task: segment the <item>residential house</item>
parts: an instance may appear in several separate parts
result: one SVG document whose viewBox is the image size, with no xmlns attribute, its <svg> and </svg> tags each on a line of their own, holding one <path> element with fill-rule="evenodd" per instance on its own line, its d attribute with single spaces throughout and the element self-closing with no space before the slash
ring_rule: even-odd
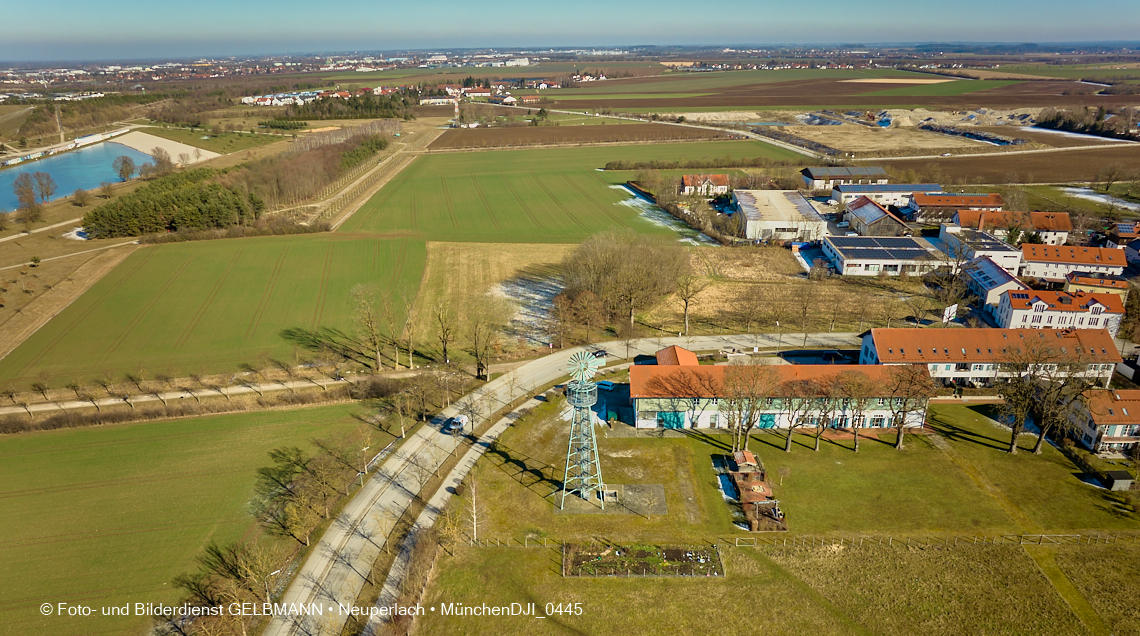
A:
<svg viewBox="0 0 1140 636">
<path fill-rule="evenodd" d="M 891 179 L 882 167 L 848 167 L 830 166 L 828 167 L 811 167 L 805 168 L 800 172 L 804 181 L 806 188 L 814 190 L 831 189 L 838 185 L 888 184 Z"/>
<path fill-rule="evenodd" d="M 1140 239 L 1134 239 L 1127 242 L 1122 246 L 1128 263 L 1140 264 Z"/>
<path fill-rule="evenodd" d="M 492 93 L 490 88 L 478 87 L 468 87 L 463 89 L 463 94 L 467 97 L 491 97 Z"/>
<path fill-rule="evenodd" d="M 931 223 L 936 223 L 950 220 L 958 210 L 968 209 L 975 210 L 998 211 L 1002 210 L 1004 202 L 1000 194 L 954 193 L 950 193 L 939 191 L 916 191 L 906 203 L 904 213 L 910 218 L 918 222 Z"/>
<path fill-rule="evenodd" d="M 967 263 L 962 269 L 968 291 L 982 300 L 982 311 L 996 319 L 995 313 L 1003 293 L 1011 291 L 1022 291 L 1031 289 L 1018 278 L 986 256 L 980 256 Z"/>
<path fill-rule="evenodd" d="M 1126 452 L 1132 450 L 1140 441 L 1140 390 L 1130 390 L 1090 389 L 1083 394 L 1081 399 L 1073 400 L 1070 404 L 1069 419 L 1072 424 L 1072 437 L 1093 452 Z"/>
<path fill-rule="evenodd" d="M 732 199 L 735 214 L 743 214 L 745 220 L 746 238 L 753 240 L 789 240 L 812 241 L 820 240 L 826 233 L 827 223 L 807 199 L 800 192 L 793 190 L 784 191 L 776 190 L 744 190 L 738 189 L 733 192 Z"/>
<path fill-rule="evenodd" d="M 518 98 L 520 103 L 525 104 L 538 104 L 542 100 L 541 96 L 535 95 L 525 95 Z"/>
<path fill-rule="evenodd" d="M 872 184 L 868 185 L 852 184 L 841 184 L 833 187 L 831 199 L 840 204 L 847 204 L 862 196 L 866 197 L 884 206 L 893 206 L 900 207 L 906 205 L 915 192 L 936 192 L 941 191 L 941 186 L 934 184 Z"/>
<path fill-rule="evenodd" d="M 1122 360 L 1108 331 L 1104 329 L 1062 329 L 1052 330 L 989 328 L 970 329 L 965 328 L 923 329 L 873 329 L 864 333 L 859 364 L 926 364 L 933 379 L 948 385 L 992 385 L 995 379 L 1005 374 L 1000 367 L 1031 348 L 1051 348 L 1063 355 L 1071 355 L 1085 367 L 1078 375 L 1108 388 L 1116 364 Z"/>
<path fill-rule="evenodd" d="M 722 365 L 699 365 L 694 354 L 679 347 L 671 347 L 658 353 L 658 365 L 635 365 L 630 368 L 630 394 L 637 428 L 689 429 L 694 428 L 728 428 L 729 422 L 721 407 L 731 403 L 725 385 L 726 377 L 735 369 L 749 369 L 745 367 Z M 771 395 L 760 396 L 764 408 L 758 415 L 758 429 L 787 428 L 792 424 L 791 409 L 803 407 L 801 400 L 823 401 L 816 396 L 807 395 L 781 399 L 780 386 L 793 381 L 806 380 L 820 381 L 836 377 L 843 372 L 863 374 L 874 387 L 882 388 L 881 395 L 874 395 L 860 414 L 852 402 L 841 398 L 831 409 L 818 410 L 808 407 L 795 426 L 842 428 L 890 428 L 894 422 L 891 406 L 892 395 L 884 388 L 889 385 L 886 368 L 830 365 L 774 365 L 765 368 L 771 373 Z M 921 401 L 902 416 L 905 427 L 921 427 L 925 418 L 926 400 Z"/>
<path fill-rule="evenodd" d="M 729 179 L 727 174 L 711 174 L 707 175 L 682 175 L 680 191 L 682 195 L 692 195 L 696 194 L 704 196 L 714 196 L 727 193 L 729 189 Z"/>
<path fill-rule="evenodd" d="M 1002 294 L 995 316 L 999 327 L 1007 328 L 1054 329 L 1107 329 L 1112 337 L 1116 337 L 1125 312 L 1121 298 L 1115 294 L 1093 294 L 1086 292 L 1043 291 L 1033 290 L 1011 290 Z"/>
<path fill-rule="evenodd" d="M 1002 240 L 1007 240 L 1011 228 L 1019 229 L 1024 234 L 1034 233 L 1041 238 L 1043 243 L 1049 245 L 1063 245 L 1067 240 L 1073 228 L 1068 213 L 1044 212 L 1025 212 L 978 210 L 970 210 L 958 210 L 953 217 L 953 222 L 961 226 L 985 231 Z"/>
<path fill-rule="evenodd" d="M 1032 244 L 1021 244 L 1023 266 L 1020 276 L 1037 278 L 1062 284 L 1069 273 L 1077 271 L 1087 272 L 1095 275 L 1102 274 L 1121 275 L 1126 265 L 1125 256 L 1120 250 L 1105 248 L 1066 246 L 1055 246 Z"/>
<path fill-rule="evenodd" d="M 904 221 L 867 197 L 862 196 L 846 206 L 845 218 L 850 224 L 852 230 L 863 236 L 901 236 L 910 232 L 910 230 Z"/>
<path fill-rule="evenodd" d="M 1097 293 L 1113 293 L 1121 296 L 1122 303 L 1126 303 L 1130 287 L 1128 281 L 1122 277 L 1105 274 L 1096 274 L 1080 271 L 1068 272 L 1065 278 L 1064 291 L 1069 292 L 1083 291 Z"/>
<path fill-rule="evenodd" d="M 1132 241 L 1140 238 L 1140 228 L 1136 222 L 1130 221 L 1125 222 L 1121 221 L 1114 224 L 1107 236 L 1106 247 L 1122 249 L 1124 245 Z"/>
<path fill-rule="evenodd" d="M 841 236 L 828 236 L 823 239 L 822 250 L 838 274 L 852 276 L 875 276 L 882 275 L 897 276 L 901 274 L 924 274 L 945 266 L 945 255 L 935 249 L 926 240 L 907 237 Z"/>
</svg>

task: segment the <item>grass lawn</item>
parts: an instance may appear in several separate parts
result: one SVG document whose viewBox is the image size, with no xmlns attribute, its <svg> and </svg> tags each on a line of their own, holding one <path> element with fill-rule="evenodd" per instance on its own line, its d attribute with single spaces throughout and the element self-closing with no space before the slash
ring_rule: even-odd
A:
<svg viewBox="0 0 1140 636">
<path fill-rule="evenodd" d="M 813 452 L 814 439 L 806 435 L 793 436 L 793 452 L 785 454 L 782 434 L 763 434 L 752 445 L 772 475 L 778 475 L 781 467 L 789 467 L 791 471 L 781 487 L 778 476 L 774 487 L 793 533 L 902 533 L 951 532 L 965 535 L 1007 532 L 1016 529 L 1011 518 L 984 492 L 970 481 L 954 463 L 923 436 L 908 435 L 902 452 L 893 449 L 895 432 L 884 431 L 861 440 L 859 454 L 852 453 L 850 442 L 822 442 L 820 453 Z"/>
<path fill-rule="evenodd" d="M 1062 546 L 1057 549 L 1056 562 L 1115 635 L 1140 634 L 1140 606 L 1136 602 L 1136 593 L 1140 588 L 1140 573 L 1134 565 L 1140 562 L 1140 544 L 1113 544 L 1086 546 Z"/>
<path fill-rule="evenodd" d="M 802 582 L 765 557 L 752 551 L 736 550 L 725 552 L 729 576 L 715 578 L 585 579 L 560 576 L 560 552 L 549 549 L 458 548 L 454 557 L 443 554 L 435 569 L 437 573 L 422 602 L 429 607 L 447 603 L 505 605 L 512 602 L 535 603 L 539 615 L 546 615 L 545 603 L 581 603 L 582 615 L 552 614 L 541 620 L 528 617 L 443 617 L 438 610 L 417 621 L 416 633 L 428 636 L 486 634 L 541 636 L 568 634 L 659 634 L 665 624 L 670 634 L 704 635 L 715 625 L 751 625 L 765 634 L 783 635 L 816 634 L 852 635 L 869 633 Z"/>
<path fill-rule="evenodd" d="M 208 131 L 200 130 L 192 131 L 188 129 L 176 128 L 146 127 L 142 132 L 222 154 L 237 152 L 280 141 L 290 135 L 253 134 L 248 132 L 225 132 L 215 136 Z"/>
<path fill-rule="evenodd" d="M 128 371 L 168 372 L 177 375 L 234 371 L 242 363 L 256 363 L 261 355 L 292 359 L 293 347 L 279 336 L 282 329 L 330 327 L 351 330 L 350 288 L 359 283 L 374 283 L 393 298 L 416 293 L 424 268 L 425 246 L 421 241 L 368 239 L 342 235 L 322 234 L 223 240 L 149 246 L 137 251 L 0 362 L 0 383 L 22 386 L 44 373 L 53 387 L 78 378 L 92 378 L 107 373 L 117 377 Z"/>
<path fill-rule="evenodd" d="M 290 444 L 309 449 L 308 439 L 347 433 L 359 425 L 350 415 L 358 405 L 340 405 L 293 410 L 226 415 L 5 436 L 0 441 L 0 536 L 5 556 L 0 565 L 0 588 L 10 592 L 0 609 L 0 635 L 63 633 L 104 634 L 140 633 L 148 624 L 147 617 L 92 617 L 87 619 L 40 615 L 39 605 L 44 602 L 79 603 L 99 607 L 130 602 L 176 603 L 183 594 L 171 584 L 175 576 L 194 570 L 194 559 L 206 543 L 233 541 L 247 534 L 254 523 L 246 511 L 258 468 L 268 464 L 267 451 Z M 376 445 L 386 445 L 391 439 L 376 439 Z"/>
<path fill-rule="evenodd" d="M 1018 441 L 1022 452 L 1013 456 L 1006 454 L 1010 433 L 991 424 L 986 416 L 993 413 L 989 408 L 948 405 L 937 405 L 931 408 L 928 423 L 950 442 L 954 452 L 975 468 L 980 479 L 993 487 L 1028 518 L 1031 526 L 1021 529 L 1028 532 L 1073 532 L 1085 530 L 1140 530 L 1140 517 L 1123 504 L 1119 494 L 1087 485 L 1079 479 L 1080 470 L 1056 449 L 1047 444 L 1041 456 L 1033 455 L 1031 451 L 1035 439 L 1025 435 Z"/>
<path fill-rule="evenodd" d="M 557 493 L 564 470 L 566 422 L 560 414 L 561 400 L 542 407 L 504 433 L 498 449 L 480 463 L 476 476 L 481 482 L 489 510 L 482 536 L 521 539 L 525 535 L 571 541 L 594 535 L 642 541 L 698 541 L 741 532 L 733 523 L 733 508 L 726 504 L 717 488 L 712 458 L 727 452 L 728 436 L 696 433 L 686 438 L 635 438 L 601 437 L 599 441 L 603 474 L 608 484 L 664 484 L 668 514 L 649 518 L 633 514 L 575 515 L 559 512 Z M 913 534 L 950 532 L 967 535 L 1015 531 L 1014 521 L 980 488 L 971 482 L 947 455 L 919 436 L 909 436 L 904 452 L 894 451 L 892 431 L 864 439 L 859 454 L 852 453 L 849 443 L 823 442 L 820 453 L 812 452 L 812 437 L 795 435 L 792 454 L 785 454 L 782 434 L 756 434 L 751 446 L 773 476 L 784 466 L 792 470 L 783 485 L 773 484 L 793 534 L 849 533 L 892 533 Z"/>
<path fill-rule="evenodd" d="M 523 150 L 428 155 L 417 159 L 343 225 L 341 232 L 399 232 L 440 241 L 559 243 L 578 242 L 595 233 L 612 227 L 626 227 L 647 233 L 670 234 L 668 230 L 638 217 L 636 209 L 618 204 L 631 198 L 629 194 L 609 187 L 632 178 L 633 172 L 598 172 L 609 160 L 672 160 L 734 156 L 767 156 L 778 160 L 800 156 L 756 141 L 640 145 L 627 147 Z"/>
<path fill-rule="evenodd" d="M 535 603 L 542 621 L 527 617 L 444 617 L 438 610 L 417 621 L 418 634 L 657 634 L 666 623 L 670 633 L 704 635 L 712 625 L 746 625 L 763 634 L 861 634 L 955 636 L 966 634 L 1083 634 L 1087 633 L 1023 550 L 1016 546 L 981 546 L 958 550 L 910 550 L 905 548 L 805 549 L 770 556 L 749 548 L 723 548 L 727 576 L 715 578 L 561 578 L 559 552 L 553 549 L 457 548 L 454 556 L 442 555 L 423 602 L 429 607 L 450 603 L 499 605 Z M 545 612 L 546 603 L 582 603 L 580 616 Z"/>
</svg>

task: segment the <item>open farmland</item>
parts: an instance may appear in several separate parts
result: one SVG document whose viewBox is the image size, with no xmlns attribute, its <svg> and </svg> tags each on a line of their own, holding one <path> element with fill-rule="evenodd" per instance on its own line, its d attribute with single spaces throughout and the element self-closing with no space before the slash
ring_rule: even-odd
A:
<svg viewBox="0 0 1140 636">
<path fill-rule="evenodd" d="M 657 77 L 644 77 L 596 82 L 569 89 L 543 91 L 542 95 L 557 107 L 582 110 L 604 108 L 634 112 L 768 109 L 775 108 L 855 108 L 922 107 L 942 109 L 1003 108 L 1083 105 L 1098 88 L 1063 79 L 1038 81 L 980 80 L 960 80 L 929 74 L 882 69 L 868 70 L 798 69 L 765 71 L 729 71 L 710 73 L 673 73 Z M 1109 106 L 1132 104 L 1136 100 L 1129 96 L 1097 96 L 1097 103 Z M 856 81 L 873 79 L 896 80 L 891 83 Z M 912 85 L 899 85 L 897 80 L 915 79 Z M 951 81 L 927 83 L 931 79 Z"/>
<path fill-rule="evenodd" d="M 886 169 L 908 169 L 933 174 L 937 182 L 989 183 L 1022 182 L 1027 183 L 1064 183 L 1092 180 L 1103 167 L 1112 164 L 1136 165 L 1140 160 L 1140 144 L 1111 144 L 1106 146 L 1018 154 L 919 159 L 875 159 Z M 1017 179 L 1008 178 L 1016 173 Z"/>
<path fill-rule="evenodd" d="M 631 198 L 630 194 L 609 187 L 632 179 L 632 172 L 599 172 L 609 160 L 671 160 L 724 157 L 765 156 L 775 159 L 797 159 L 800 155 L 757 141 L 718 142 L 540 150 L 508 150 L 480 153 L 435 154 L 420 157 L 343 224 L 341 232 L 393 232 L 440 241 L 560 243 L 579 242 L 590 235 L 609 228 L 624 227 L 661 235 L 669 231 L 639 217 L 635 208 L 618 204 Z"/>
<path fill-rule="evenodd" d="M 719 131 L 666 125 L 630 124 L 616 124 L 581 126 L 559 126 L 459 129 L 452 129 L 445 132 L 431 144 L 430 149 L 490 148 L 541 145 L 564 145 L 606 143 L 638 143 L 658 141 L 676 141 L 730 138 L 730 133 Z"/>
<path fill-rule="evenodd" d="M 152 246 L 140 249 L 0 362 L 0 382 L 25 384 L 44 374 L 53 385 L 76 379 L 143 371 L 176 374 L 233 371 L 242 363 L 256 364 L 263 355 L 290 360 L 293 349 L 279 334 L 284 328 L 351 328 L 349 289 L 357 283 L 374 283 L 395 298 L 416 292 L 424 268 L 425 250 L 423 242 L 330 235 L 308 235 L 213 241 Z"/>
<path fill-rule="evenodd" d="M 82 603 L 95 607 L 144 602 L 173 604 L 184 594 L 173 585 L 173 577 L 195 570 L 194 560 L 204 545 L 211 541 L 228 542 L 247 536 L 253 521 L 246 511 L 258 468 L 268 464 L 267 452 L 276 447 L 295 445 L 309 450 L 308 440 L 344 434 L 359 425 L 351 416 L 356 404 L 291 410 L 214 416 L 7 436 L 0 440 L 0 540 L 6 558 L 0 568 L 0 587 L 9 593 L 0 607 L 0 636 L 56 633 L 109 634 L 141 633 L 150 620 L 142 616 L 73 618 L 41 615 L 37 607 L 44 601 Z M 380 448 L 392 438 L 375 431 L 373 442 Z"/>
</svg>

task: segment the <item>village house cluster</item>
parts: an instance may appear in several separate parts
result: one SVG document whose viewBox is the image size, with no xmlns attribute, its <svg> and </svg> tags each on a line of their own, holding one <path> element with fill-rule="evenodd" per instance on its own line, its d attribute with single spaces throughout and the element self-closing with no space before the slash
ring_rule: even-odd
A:
<svg viewBox="0 0 1140 636">
<path fill-rule="evenodd" d="M 944 323 L 973 312 L 979 328 L 919 329 L 872 329 L 864 334 L 858 366 L 817 368 L 811 365 L 775 366 L 775 388 L 796 380 L 824 377 L 843 369 L 864 374 L 885 393 L 875 398 L 881 409 L 860 420 L 860 426 L 895 426 L 903 415 L 888 413 L 887 367 L 920 365 L 935 386 L 988 388 L 1018 372 L 1011 362 L 1020 352 L 1050 350 L 1066 360 L 1065 372 L 1096 388 L 1070 405 L 1078 442 L 1092 450 L 1125 450 L 1140 442 L 1140 392 L 1112 391 L 1109 383 L 1123 356 L 1115 340 L 1124 320 L 1129 287 L 1122 275 L 1130 263 L 1140 263 L 1140 229 L 1132 222 L 1118 222 L 1097 246 L 1076 231 L 1066 212 L 1008 210 L 1001 194 L 946 192 L 938 183 L 896 184 L 881 167 L 810 167 L 801 171 L 804 190 L 734 190 L 727 174 L 688 174 L 678 180 L 679 195 L 722 199 L 721 213 L 740 214 L 745 237 L 756 242 L 788 241 L 806 271 L 824 267 L 836 276 L 938 276 L 941 281 L 959 280 L 972 311 L 954 305 L 943 312 Z M 660 352 L 656 364 L 631 369 L 631 399 L 637 427 L 694 428 L 725 426 L 721 408 L 727 367 L 696 367 L 696 357 L 681 349 Z M 761 427 L 813 426 L 813 418 L 800 419 L 772 387 Z M 854 420 L 840 408 L 825 425 L 847 429 Z M 921 423 L 925 405 L 916 403 L 905 421 Z M 811 197 L 804 191 L 832 191 L 826 199 Z M 802 255 L 813 249 L 823 256 L 811 262 Z"/>
</svg>

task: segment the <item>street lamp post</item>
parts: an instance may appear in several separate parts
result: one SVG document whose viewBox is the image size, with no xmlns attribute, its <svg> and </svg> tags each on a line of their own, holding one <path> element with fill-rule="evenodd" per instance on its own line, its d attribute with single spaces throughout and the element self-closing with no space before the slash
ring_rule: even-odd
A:
<svg viewBox="0 0 1140 636">
<path fill-rule="evenodd" d="M 272 602 L 271 596 L 269 588 L 268 583 L 269 578 L 278 574 L 282 571 L 279 569 L 269 574 L 264 578 L 264 582 L 266 594 L 266 601 L 271 604 Z"/>
</svg>

